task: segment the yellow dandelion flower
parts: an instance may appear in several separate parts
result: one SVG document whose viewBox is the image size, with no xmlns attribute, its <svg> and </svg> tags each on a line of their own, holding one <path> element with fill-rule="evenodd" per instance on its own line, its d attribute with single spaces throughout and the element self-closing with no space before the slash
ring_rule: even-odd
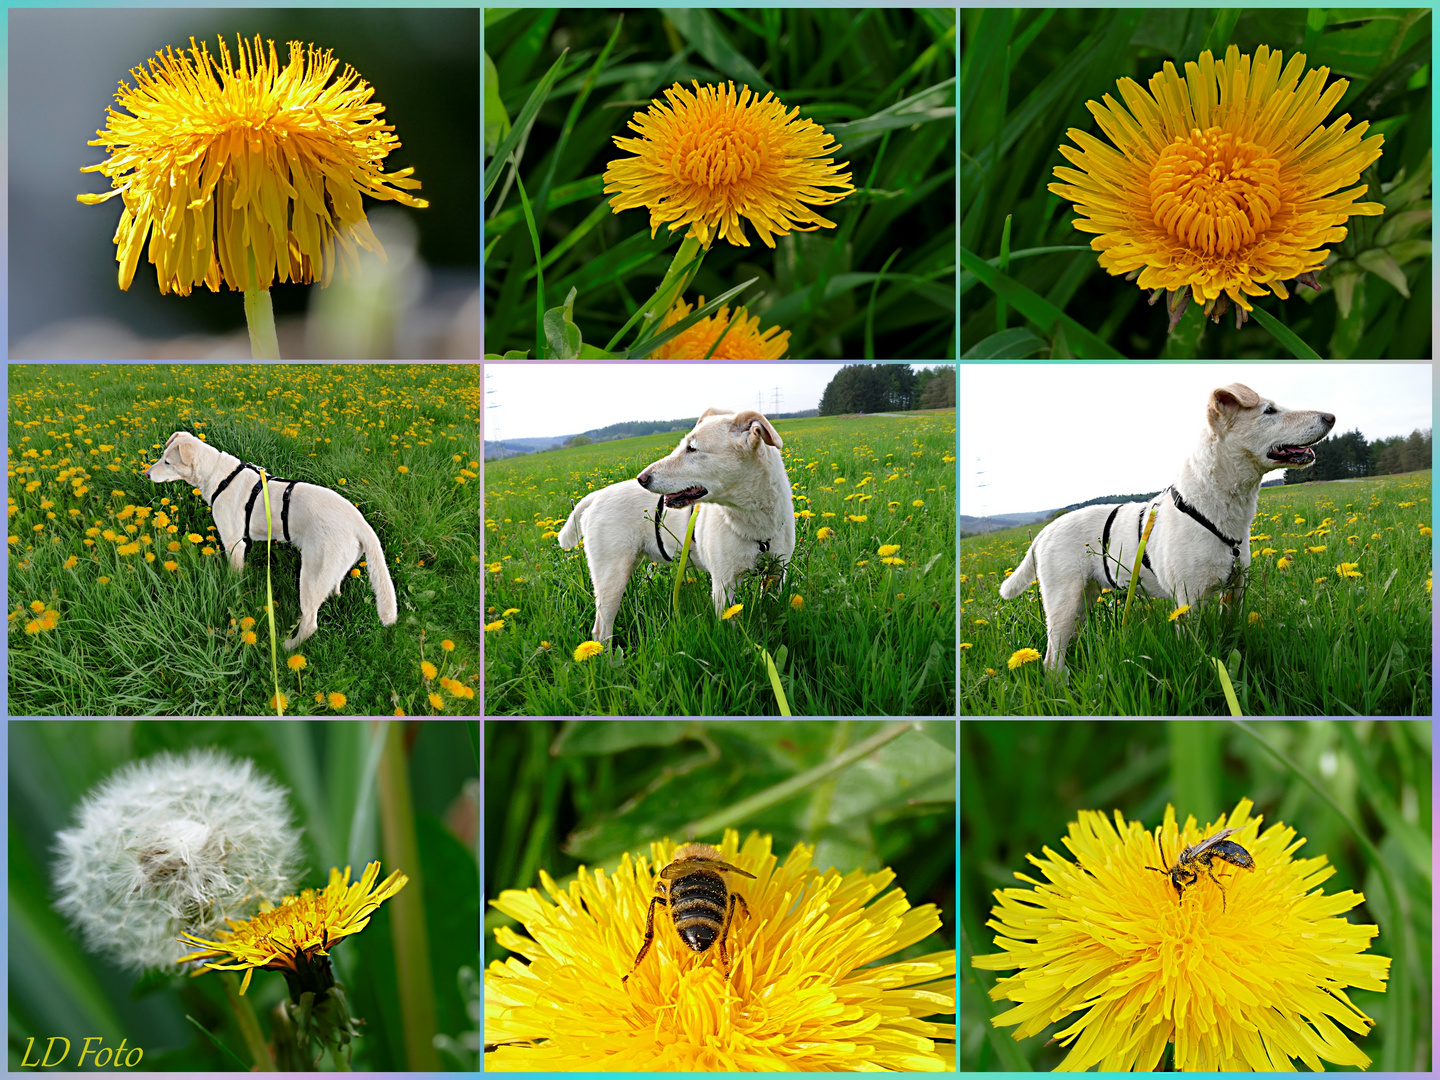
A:
<svg viewBox="0 0 1440 1080">
<path fill-rule="evenodd" d="M 329 692 L 326 696 L 326 700 L 331 709 L 338 710 L 345 706 L 347 699 L 343 693 L 337 692 Z"/>
<path fill-rule="evenodd" d="M 832 538 L 835 534 L 834 529 L 827 527 L 823 527 L 818 530 L 816 536 L 817 540 L 824 541 Z"/>
<path fill-rule="evenodd" d="M 1010 670 L 1014 670 L 1025 664 L 1041 658 L 1041 653 L 1032 648 L 1021 648 L 1013 653 L 1007 662 L 1007 666 Z"/>
<path fill-rule="evenodd" d="M 1337 574 L 1342 577 L 1349 578 L 1359 578 L 1364 575 L 1358 570 L 1359 563 L 1350 562 L 1342 562 L 1336 566 Z"/>
<path fill-rule="evenodd" d="M 538 889 L 503 891 L 493 905 L 522 927 L 498 926 L 495 940 L 516 954 L 485 972 L 485 1071 L 803 1071 L 954 1071 L 954 1028 L 936 1018 L 954 1019 L 953 949 L 900 959 L 895 954 L 938 930 L 941 915 L 932 903 L 913 908 L 891 870 L 818 870 L 812 847 L 801 844 L 777 858 L 770 837 L 751 834 L 741 847 L 738 833 L 729 829 L 711 854 L 740 871 L 727 873 L 736 912 L 720 944 L 699 951 L 682 941 L 664 907 L 655 911 L 653 940 L 642 961 L 636 964 L 655 887 L 669 884 L 655 872 L 678 854 L 671 840 L 652 843 L 649 859 L 621 855 L 617 868 L 581 869 L 564 889 L 541 869 Z M 588 980 L 566 979 L 566 968 L 594 973 Z M 555 1025 L 555 1013 L 573 1022 Z"/>
<path fill-rule="evenodd" d="M 1175 621 L 1190 610 L 1190 604 L 1185 604 L 1179 606 L 1168 614 L 1168 621 Z"/>
<path fill-rule="evenodd" d="M 773 235 L 836 226 L 810 208 L 838 202 L 854 190 L 849 174 L 829 156 L 840 147 L 815 121 L 798 119 L 799 107 L 789 111 L 769 92 L 762 100 L 743 84 L 738 98 L 732 81 L 724 87 L 696 83 L 694 94 L 677 83 L 663 92 L 669 104 L 654 99 L 646 112 L 637 112 L 628 124 L 641 138 L 613 137 L 618 147 L 637 156 L 612 160 L 605 173 L 605 193 L 612 195 L 612 212 L 642 207 L 649 208 L 652 238 L 662 223 L 673 231 L 689 226 L 694 237 L 707 249 L 717 236 L 737 246 L 749 246 L 741 219 L 747 217 L 766 246 L 774 248 Z"/>
<path fill-rule="evenodd" d="M 801 610 L 804 605 L 804 599 L 802 595 L 797 594 L 792 596 L 790 603 L 790 606 L 795 610 Z"/>
<path fill-rule="evenodd" d="M 597 642 L 593 641 L 587 641 L 580 644 L 575 650 L 573 655 L 576 662 L 583 662 L 589 660 L 603 651 L 604 646 Z"/>
<path fill-rule="evenodd" d="M 711 358 L 717 360 L 767 360 L 782 359 L 788 347 L 790 331 L 779 332 L 779 326 L 773 326 L 761 333 L 759 316 L 750 316 L 744 306 L 737 307 L 733 320 L 726 304 L 716 312 L 703 318 L 649 355 L 650 359 L 686 360 Z M 693 307 L 678 296 L 659 327 L 662 331 L 689 316 Z M 701 294 L 697 305 L 704 307 L 705 299 Z"/>
<path fill-rule="evenodd" d="M 893 556 L 901 550 L 901 545 L 895 544 L 887 544 L 879 547 L 878 554 L 881 557 Z"/>
<path fill-rule="evenodd" d="M 422 661 L 421 666 L 423 677 L 428 680 L 435 678 L 438 673 L 437 667 L 432 663 L 428 661 Z"/>
<path fill-rule="evenodd" d="M 1293 279 L 1319 290 L 1315 274 L 1326 260 L 1324 245 L 1345 240 L 1348 216 L 1383 214 L 1382 204 L 1356 201 L 1367 192 L 1358 177 L 1381 155 L 1382 135 L 1362 139 L 1367 121 L 1347 130 L 1348 113 L 1324 128 L 1325 118 L 1345 94 L 1349 81 L 1339 78 L 1321 93 L 1330 70 L 1323 67 L 1304 74 L 1306 56 L 1296 53 L 1282 69 L 1282 53 L 1260 45 L 1251 59 L 1232 44 L 1219 62 L 1207 51 L 1186 65 L 1183 80 L 1170 61 L 1149 81 L 1149 94 L 1128 77 L 1117 82 L 1124 106 L 1109 96 L 1086 105 L 1113 146 L 1077 128 L 1066 133 L 1081 149 L 1063 145 L 1059 150 L 1076 169 L 1057 166 L 1049 191 L 1076 203 L 1076 229 L 1098 235 L 1090 242 L 1108 273 L 1136 278 L 1141 288 L 1169 292 L 1172 328 L 1192 298 L 1216 321 L 1234 302 L 1238 327 L 1252 307 L 1249 297 L 1271 293 L 1288 298 L 1285 282 Z"/>
<path fill-rule="evenodd" d="M 443 709 L 444 705 L 443 698 L 437 693 L 432 692 L 427 695 L 429 702 L 433 708 L 438 710 Z"/>
<path fill-rule="evenodd" d="M 726 609 L 721 616 L 722 620 L 728 620 L 732 618 L 741 611 L 743 610 L 744 604 L 735 604 Z"/>
<path fill-rule="evenodd" d="M 175 54 L 169 47 L 132 72 L 136 87 L 121 83 L 115 99 L 126 112 L 109 110 L 106 126 L 89 145 L 104 147 L 111 157 L 81 171 L 102 173 L 111 179 L 111 192 L 77 196 L 91 205 L 121 194 L 125 205 L 116 234 L 119 287 L 128 290 L 147 238 L 161 293 L 187 294 L 201 282 L 217 293 L 223 283 L 236 290 L 268 289 L 276 282 L 330 281 L 338 243 L 343 261 L 352 260 L 356 245 L 384 255 L 366 220 L 361 195 L 421 208 L 429 204 L 406 193 L 420 186 L 410 168 L 384 174 L 380 163 L 400 144 L 393 127 L 379 120 L 385 106 L 372 99 L 374 91 L 349 64 L 337 76 L 332 52 L 290 41 L 288 62 L 281 66 L 272 40 L 267 49 L 257 34 L 253 42 L 238 40 L 238 63 L 222 38 L 218 61 L 203 44 Z"/>
<path fill-rule="evenodd" d="M 973 957 L 977 969 L 1018 972 L 997 982 L 994 994 L 1018 1004 L 993 1018 L 995 1027 L 1017 1025 L 1016 1040 L 1032 1036 L 1069 1016 L 1076 1021 L 1054 1033 L 1056 1042 L 1071 1049 L 1060 1070 L 1154 1071 L 1172 1043 L 1174 1070 L 1292 1072 L 1297 1057 L 1318 1072 L 1322 1060 L 1363 1068 L 1370 1062 L 1340 1028 L 1363 1034 L 1374 1024 L 1343 992 L 1347 986 L 1384 992 L 1391 959 L 1365 952 L 1378 927 L 1348 922 L 1342 915 L 1365 900 L 1353 890 L 1324 896 L 1318 886 L 1329 873 L 1324 857 L 1296 858 L 1296 831 L 1280 823 L 1262 831 L 1249 799 L 1242 799 L 1231 815 L 1202 830 L 1192 816 L 1178 829 L 1172 806 L 1153 835 L 1115 811 L 1113 822 L 1097 811 L 1080 811 L 1065 841 L 1076 863 L 1045 847 L 1045 858 L 1029 857 L 1047 880 L 1040 887 L 999 890 L 991 921 L 1000 952 Z M 1225 828 L 1254 864 L 1251 873 L 1221 861 L 1189 883 L 1161 872 L 1180 852 Z M 1128 989 L 1122 996 L 1077 994 L 1068 973 L 1079 971 Z M 1204 1002 L 1199 1008 L 1172 1008 L 1178 1001 Z M 1264 928 L 1289 927 L 1278 936 Z"/>
<path fill-rule="evenodd" d="M 505 623 L 505 619 L 498 619 L 484 625 L 484 631 L 488 633 L 503 630 Z"/>
<path fill-rule="evenodd" d="M 440 644 L 443 651 L 452 652 L 456 647 L 453 641 L 447 639 L 443 639 Z M 507 616 L 518 611 L 520 609 L 512 608 L 506 610 L 503 614 Z"/>
<path fill-rule="evenodd" d="M 350 883 L 351 867 L 342 872 L 332 867 L 327 887 L 322 891 L 307 889 L 298 896 L 286 896 L 278 907 L 261 904 L 261 911 L 249 920 L 230 923 L 231 930 L 218 932 L 216 942 L 185 933 L 184 942 L 199 950 L 180 958 L 178 962 L 201 961 L 207 970 L 245 970 L 240 992 L 243 996 L 256 969 L 283 971 L 296 1001 L 304 990 L 323 994 L 330 973 L 329 950 L 341 939 L 363 930 L 382 902 L 398 893 L 408 882 L 408 877 L 397 869 L 378 885 L 379 861 L 368 864 L 360 880 Z"/>
<path fill-rule="evenodd" d="M 304 656 L 300 654 L 293 654 L 287 659 L 286 663 L 288 668 L 293 671 L 298 671 L 308 666 L 308 662 Z"/>
</svg>

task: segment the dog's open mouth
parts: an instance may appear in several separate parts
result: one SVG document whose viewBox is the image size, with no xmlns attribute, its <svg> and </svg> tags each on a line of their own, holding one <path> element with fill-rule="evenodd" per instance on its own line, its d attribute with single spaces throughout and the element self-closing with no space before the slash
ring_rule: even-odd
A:
<svg viewBox="0 0 1440 1080">
<path fill-rule="evenodd" d="M 677 509 L 690 505 L 706 496 L 708 492 L 707 488 L 698 485 L 672 494 L 666 494 L 664 498 L 665 504 L 668 508 Z"/>
<path fill-rule="evenodd" d="M 1315 457 L 1314 451 L 1308 446 L 1280 445 L 1273 448 L 1268 452 L 1267 457 L 1271 460 L 1294 466 L 1304 466 L 1313 464 Z"/>
</svg>

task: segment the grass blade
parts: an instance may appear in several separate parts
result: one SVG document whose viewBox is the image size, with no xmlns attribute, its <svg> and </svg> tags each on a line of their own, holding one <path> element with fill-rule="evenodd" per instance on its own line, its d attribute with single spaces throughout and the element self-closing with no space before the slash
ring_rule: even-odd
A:
<svg viewBox="0 0 1440 1080">
<path fill-rule="evenodd" d="M 525 104 L 510 131 L 500 145 L 485 171 L 484 198 L 488 198 L 503 170 L 495 166 L 503 166 L 507 158 L 530 129 L 560 72 L 568 53 L 568 47 L 541 79 Z M 518 161 L 515 166 L 518 174 Z"/>
<path fill-rule="evenodd" d="M 1059 324 L 1065 327 L 1069 340 L 1073 342 L 1084 359 L 1127 359 L 1075 320 L 1024 285 L 1005 275 L 962 246 L 960 252 L 962 266 L 998 295 L 1002 296 L 1022 314 L 1043 329 Z"/>
<path fill-rule="evenodd" d="M 1319 360 L 1323 359 L 1289 328 L 1256 304 L 1251 313 L 1254 319 L 1269 332 L 1297 358 L 1308 360 Z"/>
</svg>

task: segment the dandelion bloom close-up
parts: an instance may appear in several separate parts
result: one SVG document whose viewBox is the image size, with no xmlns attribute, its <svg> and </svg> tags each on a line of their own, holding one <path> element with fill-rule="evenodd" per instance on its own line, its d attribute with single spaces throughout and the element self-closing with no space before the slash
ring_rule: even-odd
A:
<svg viewBox="0 0 1440 1080">
<path fill-rule="evenodd" d="M 761 333 L 759 316 L 750 316 L 745 306 L 737 307 L 732 323 L 730 308 L 726 305 L 697 322 L 650 354 L 650 359 L 709 359 L 722 360 L 751 359 L 782 359 L 788 347 L 791 332 L 781 332 L 778 326 L 773 326 Z M 663 320 L 660 330 L 664 330 L 688 316 L 694 308 L 678 297 Z M 701 295 L 698 304 L 703 307 L 706 299 Z"/>
<path fill-rule="evenodd" d="M 1366 900 L 1353 890 L 1325 896 L 1319 885 L 1335 872 L 1324 857 L 1297 858 L 1296 830 L 1278 823 L 1263 831 L 1249 799 L 1241 799 L 1232 814 L 1201 830 L 1192 815 L 1179 829 L 1171 806 L 1154 834 L 1120 815 L 1081 810 L 1064 841 L 1075 863 L 1045 847 L 1043 859 L 1026 856 L 1048 881 L 1015 875 L 1033 887 L 997 890 L 991 922 L 999 952 L 973 957 L 976 969 L 1017 972 L 997 981 L 990 998 L 1017 1003 L 991 1019 L 996 1028 L 1017 1025 L 1015 1039 L 1029 1038 L 1079 1012 L 1075 1021 L 1053 1033 L 1055 1042 L 1070 1049 L 1061 1070 L 1152 1071 L 1159 1068 L 1170 1043 L 1175 1071 L 1293 1071 L 1295 1057 L 1317 1072 L 1322 1060 L 1364 1069 L 1371 1061 L 1339 1028 L 1364 1036 L 1374 1024 L 1345 994 L 1346 987 L 1385 992 L 1391 960 L 1365 951 L 1380 928 L 1346 921 L 1342 914 Z M 1198 859 L 1194 846 L 1228 828 L 1227 849 Z"/>
<path fill-rule="evenodd" d="M 747 86 L 702 86 L 695 80 L 693 93 L 677 83 L 663 92 L 667 103 L 655 100 L 628 123 L 640 138 L 613 137 L 617 147 L 636 155 L 612 160 L 603 175 L 613 212 L 647 207 L 653 236 L 663 223 L 672 231 L 688 227 L 706 249 L 717 237 L 737 246 L 749 246 L 741 218 L 748 219 L 765 245 L 774 248 L 774 235 L 836 226 L 811 208 L 836 203 L 854 190 L 849 173 L 832 158 L 840 148 L 818 123 L 799 117 L 799 107 L 788 110 L 771 92 L 760 98 Z"/>
<path fill-rule="evenodd" d="M 1305 55 L 1296 53 L 1282 67 L 1282 52 L 1260 45 L 1251 59 L 1232 44 L 1218 62 L 1208 50 L 1186 65 L 1183 79 L 1169 60 L 1150 80 L 1148 93 L 1129 77 L 1117 81 L 1124 106 L 1109 95 L 1086 104 L 1109 143 L 1073 127 L 1067 133 L 1080 149 L 1062 145 L 1059 150 L 1075 168 L 1056 166 L 1050 192 L 1076 203 L 1075 229 L 1096 234 L 1090 246 L 1099 253 L 1099 265 L 1113 275 L 1125 275 L 1152 292 L 1151 301 L 1168 292 L 1171 325 L 1177 324 L 1191 298 L 1216 320 L 1235 303 L 1237 327 L 1253 307 L 1249 298 L 1271 293 L 1285 300 L 1295 281 L 1319 289 L 1315 274 L 1326 263 L 1326 245 L 1345 240 L 1349 216 L 1383 214 L 1381 203 L 1359 201 L 1368 191 L 1359 176 L 1380 157 L 1383 135 L 1364 137 L 1368 121 L 1350 127 L 1347 113 L 1325 127 L 1326 118 L 1344 95 L 1349 81 L 1337 78 L 1327 89 L 1328 67 L 1305 72 Z"/>
<path fill-rule="evenodd" d="M 488 966 L 484 992 L 486 1070 L 837 1071 L 946 1071 L 955 1069 L 954 1026 L 927 1018 L 955 1012 L 954 952 L 944 951 L 901 959 L 886 959 L 934 934 L 942 925 L 935 905 L 912 906 L 890 872 L 819 870 L 812 864 L 813 849 L 800 843 L 782 861 L 772 854 L 770 838 L 752 834 L 741 848 L 737 831 L 726 831 L 718 858 L 742 872 L 725 871 L 728 887 L 743 900 L 748 916 L 736 913 L 727 929 L 727 964 L 717 943 L 703 949 L 682 940 L 664 906 L 656 904 L 651 946 L 637 964 L 657 879 L 655 871 L 674 859 L 677 847 L 668 840 L 651 844 L 651 860 L 623 855 L 615 873 L 581 867 L 566 889 L 540 870 L 541 889 L 503 891 L 493 906 L 522 925 L 528 938 L 503 925 L 495 931 L 497 943 L 518 955 Z"/>
<path fill-rule="evenodd" d="M 351 262 L 357 245 L 384 257 L 362 207 L 362 195 L 423 209 L 429 203 L 407 193 L 421 186 L 410 167 L 386 174 L 380 164 L 401 144 L 368 83 L 349 64 L 338 74 L 330 51 L 290 41 L 288 63 L 280 64 L 273 40 L 266 45 L 257 34 L 253 41 L 239 40 L 235 59 L 222 38 L 217 60 L 203 43 L 177 53 L 167 46 L 143 68 L 130 69 L 137 85 L 120 84 L 106 125 L 89 145 L 104 147 L 110 157 L 81 171 L 102 173 L 112 181 L 110 193 L 78 195 L 80 202 L 94 205 L 120 194 L 125 204 L 116 233 L 119 287 L 128 290 L 147 240 L 161 293 L 187 294 L 201 282 L 210 289 L 267 290 L 277 281 L 329 283 L 337 257 Z"/>
</svg>

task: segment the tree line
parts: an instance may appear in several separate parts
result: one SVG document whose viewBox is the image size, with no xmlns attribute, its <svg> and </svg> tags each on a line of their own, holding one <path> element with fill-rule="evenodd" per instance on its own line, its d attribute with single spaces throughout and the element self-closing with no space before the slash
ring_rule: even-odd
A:
<svg viewBox="0 0 1440 1080">
<path fill-rule="evenodd" d="M 911 365 L 883 364 L 845 365 L 824 389 L 818 410 L 819 416 L 955 408 L 956 382 L 954 366 L 914 370 Z"/>
<path fill-rule="evenodd" d="M 1408 472 L 1430 468 L 1432 463 L 1432 433 L 1430 429 L 1413 431 L 1409 436 L 1395 436 L 1368 442 L 1358 428 L 1339 436 L 1329 436 L 1314 446 L 1317 461 L 1310 469 L 1286 471 L 1286 483 L 1295 483 L 1345 479 Z"/>
</svg>

